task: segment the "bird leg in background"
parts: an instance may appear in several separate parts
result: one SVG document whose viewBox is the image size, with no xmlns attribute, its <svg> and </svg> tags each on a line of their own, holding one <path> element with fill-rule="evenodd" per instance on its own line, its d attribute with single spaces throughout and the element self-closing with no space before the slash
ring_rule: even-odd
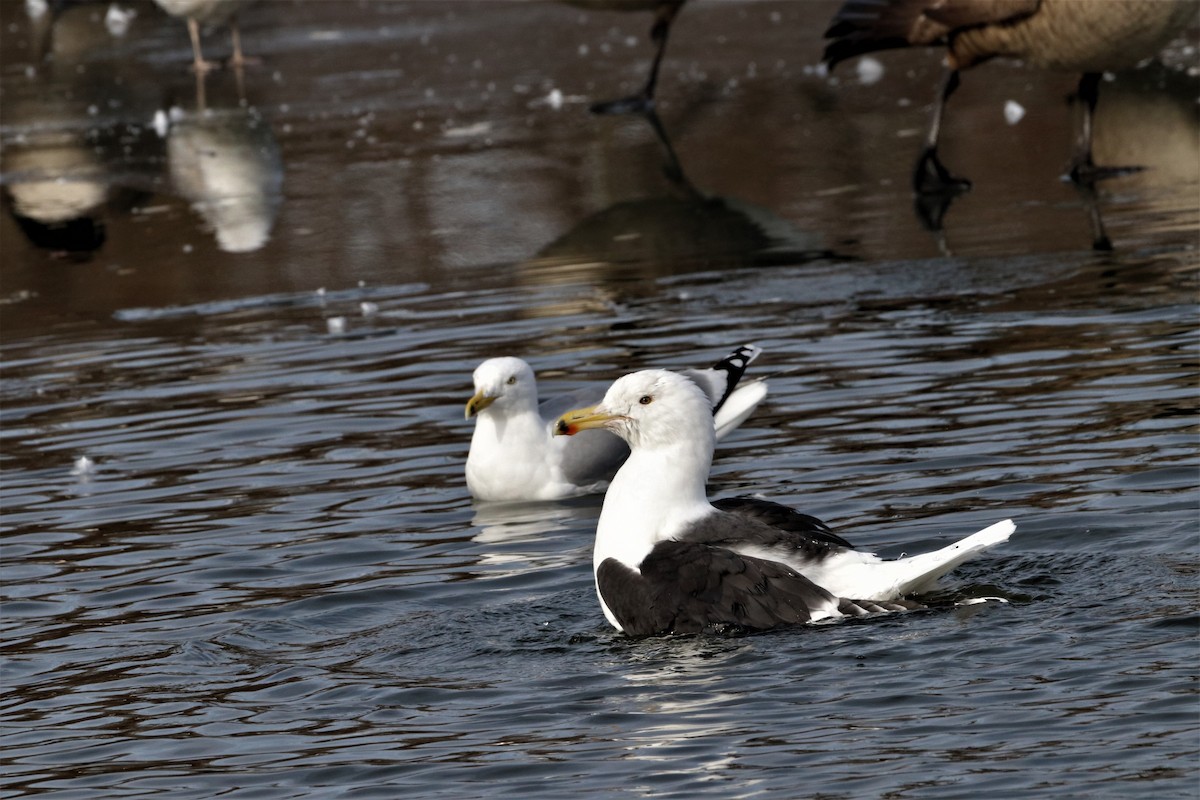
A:
<svg viewBox="0 0 1200 800">
<path fill-rule="evenodd" d="M 1089 72 L 1082 75 L 1078 85 L 1077 96 L 1084 105 L 1082 122 L 1076 142 L 1075 152 L 1069 165 L 1068 174 L 1072 181 L 1078 183 L 1092 178 L 1095 167 L 1091 150 L 1092 144 L 1093 116 L 1098 97 L 1098 84 L 1101 77 L 1101 73 Z"/>
<path fill-rule="evenodd" d="M 191 40 L 194 58 L 193 69 L 197 74 L 203 74 L 216 68 L 218 65 L 203 59 L 200 42 L 200 33 L 198 20 L 190 16 L 187 21 L 189 33 Z"/>
<path fill-rule="evenodd" d="M 961 83 L 958 70 L 948 68 L 940 89 L 931 117 L 930 124 L 923 149 L 915 167 L 913 177 L 913 189 L 920 194 L 947 194 L 952 196 L 964 193 L 972 187 L 970 181 L 953 176 L 942 164 L 937 154 L 937 149 L 944 108 L 949 98 Z"/>
<path fill-rule="evenodd" d="M 647 81 L 641 93 L 652 105 L 658 75 L 668 39 L 670 26 L 680 6 L 676 5 L 661 6 L 656 14 L 656 18 L 651 30 L 651 40 L 656 46 L 656 52 Z"/>
<path fill-rule="evenodd" d="M 960 78 L 958 70 L 947 67 L 931 116 L 929 128 L 922 151 L 915 166 L 912 181 L 914 193 L 914 212 L 924 228 L 934 234 L 940 252 L 946 256 L 951 255 L 943 227 L 943 219 L 955 199 L 971 189 L 971 181 L 953 176 L 940 161 L 937 150 L 944 109 L 948 99 L 959 86 Z"/>
<path fill-rule="evenodd" d="M 244 106 L 246 99 L 243 68 L 248 63 L 258 63 L 258 59 L 248 60 L 243 54 L 240 39 L 240 32 L 236 15 L 229 20 L 233 53 L 228 62 L 234 71 L 236 88 L 240 104 Z"/>
<path fill-rule="evenodd" d="M 230 20 L 230 27 L 233 52 L 229 63 L 237 69 L 245 65 L 246 61 L 242 51 L 240 39 L 240 31 L 236 17 Z"/>
<path fill-rule="evenodd" d="M 206 90 L 205 86 L 206 72 L 199 70 L 193 70 L 196 84 L 195 88 L 196 108 L 199 113 L 203 113 L 207 110 L 206 101 Z"/>
<path fill-rule="evenodd" d="M 654 97 L 659 69 L 664 55 L 671 24 L 682 3 L 663 3 L 658 7 L 650 35 L 652 41 L 657 47 L 647 81 L 639 93 L 620 99 L 595 103 L 590 108 L 592 113 L 603 114 L 644 113 L 654 108 Z"/>
<path fill-rule="evenodd" d="M 1102 74 L 1095 72 L 1083 73 L 1078 86 L 1076 95 L 1083 105 L 1083 115 L 1080 130 L 1076 140 L 1075 151 L 1067 168 L 1067 177 L 1083 190 L 1085 184 L 1091 184 L 1098 180 L 1126 175 L 1143 170 L 1142 166 L 1106 167 L 1097 167 L 1093 161 L 1092 148 L 1095 109 L 1098 101 L 1098 89 Z M 1092 196 L 1094 201 L 1094 190 Z"/>
<path fill-rule="evenodd" d="M 1113 246 L 1106 232 L 1099 206 L 1094 180 L 1075 180 L 1075 185 L 1081 196 L 1088 211 L 1092 234 L 1092 249 L 1099 252 L 1109 252 L 1113 250 Z"/>
<path fill-rule="evenodd" d="M 233 53 L 229 60 L 228 64 L 237 70 L 241 70 L 244 66 L 253 66 L 261 63 L 261 59 L 251 56 L 245 56 L 242 49 L 240 37 L 240 26 L 236 15 L 229 20 Z"/>
<path fill-rule="evenodd" d="M 689 197 L 700 202 L 704 201 L 704 195 L 694 187 L 683 170 L 681 163 L 666 131 L 656 111 L 651 107 L 641 114 L 651 127 L 664 150 L 665 160 L 663 167 L 663 172 L 666 178 L 676 187 Z"/>
<path fill-rule="evenodd" d="M 935 242 L 941 255 L 945 257 L 953 257 L 953 252 L 949 244 L 943 225 L 944 217 L 956 198 L 954 194 L 946 192 L 940 193 L 929 193 L 915 192 L 913 196 L 914 212 L 922 226 L 925 230 L 933 234 Z"/>
</svg>

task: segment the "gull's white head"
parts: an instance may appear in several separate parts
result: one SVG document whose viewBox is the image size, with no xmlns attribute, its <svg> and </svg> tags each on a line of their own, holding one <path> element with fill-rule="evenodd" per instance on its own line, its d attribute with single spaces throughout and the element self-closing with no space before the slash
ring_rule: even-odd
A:
<svg viewBox="0 0 1200 800">
<path fill-rule="evenodd" d="M 620 436 L 635 450 L 667 446 L 684 441 L 712 447 L 715 441 L 711 404 L 706 394 L 694 383 L 684 376 L 664 370 L 646 370 L 622 377 L 610 387 L 601 403 L 593 407 L 570 412 L 560 417 L 555 430 L 556 434 L 570 435 L 589 428 L 604 428 Z"/>
<path fill-rule="evenodd" d="M 492 406 L 502 412 L 526 407 L 537 408 L 537 392 L 534 373 L 531 367 L 521 359 L 513 357 L 500 357 L 490 359 L 480 364 L 473 373 L 475 394 L 466 404 L 465 415 L 468 419 Z"/>
</svg>

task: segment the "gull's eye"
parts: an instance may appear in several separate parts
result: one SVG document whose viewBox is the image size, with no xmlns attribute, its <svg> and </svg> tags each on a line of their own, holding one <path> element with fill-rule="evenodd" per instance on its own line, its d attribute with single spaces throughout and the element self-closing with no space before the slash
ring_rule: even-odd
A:
<svg viewBox="0 0 1200 800">
<path fill-rule="evenodd" d="M 512 376 L 505 382 L 509 385 L 515 385 L 517 381 L 516 376 Z"/>
<path fill-rule="evenodd" d="M 648 395 L 643 395 L 638 402 L 642 405 L 649 405 L 653 400 L 652 396 Z"/>
</svg>

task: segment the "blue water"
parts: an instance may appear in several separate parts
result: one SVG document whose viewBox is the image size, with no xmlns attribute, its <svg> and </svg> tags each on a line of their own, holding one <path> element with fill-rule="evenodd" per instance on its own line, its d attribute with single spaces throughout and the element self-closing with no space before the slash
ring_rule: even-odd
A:
<svg viewBox="0 0 1200 800">
<path fill-rule="evenodd" d="M 885 186 L 837 146 L 846 110 L 805 116 L 808 138 L 792 136 L 796 85 L 865 106 L 865 88 L 805 78 L 797 60 L 746 74 L 747 49 L 780 52 L 789 19 L 818 24 L 831 4 L 688 5 L 663 115 L 691 178 L 724 203 L 669 200 L 640 188 L 661 180 L 662 150 L 640 121 L 591 119 L 579 103 L 557 111 L 526 104 L 583 66 L 556 73 L 547 20 L 567 20 L 614 71 L 588 74 L 592 95 L 636 78 L 645 19 L 548 6 L 521 16 L 491 4 L 448 15 L 430 6 L 369 4 L 339 19 L 327 5 L 299 5 L 289 27 L 273 28 L 278 4 L 248 10 L 244 35 L 270 62 L 246 79 L 281 145 L 284 193 L 266 245 L 251 254 L 224 253 L 196 202 L 163 184 L 161 154 L 136 152 L 133 183 L 153 193 L 129 210 L 107 209 L 107 243 L 82 264 L 35 248 L 5 218 L 2 272 L 0 627 L 3 797 L 338 798 L 450 797 L 1193 798 L 1200 795 L 1197 386 L 1196 185 L 1186 173 L 1131 176 L 1100 195 L 1113 253 L 1092 252 L 1086 209 L 1045 171 L 1057 148 L 997 184 L 983 181 L 948 214 L 943 243 L 916 225 L 902 180 L 914 139 L 883 136 Z M 765 349 L 750 373 L 770 380 L 769 399 L 717 452 L 711 495 L 758 494 L 823 517 L 852 542 L 890 556 L 932 548 L 1009 516 L 1018 524 L 1011 542 L 954 571 L 945 590 L 1008 600 L 740 636 L 623 637 L 607 627 L 591 585 L 591 541 L 602 498 L 513 506 L 473 504 L 461 474 L 471 428 L 461 417 L 474 365 L 493 354 L 526 356 L 549 392 L 605 382 L 636 368 L 703 365 L 748 340 Z M 405 11 L 429 30 L 446 74 L 420 73 L 439 94 L 378 94 L 393 41 L 375 23 Z M 490 141 L 434 123 L 486 103 L 460 74 L 489 39 L 517 61 L 506 64 Z M 157 27 L 123 46 L 156 65 L 188 56 L 182 26 L 141 3 L 136 24 Z M 763 40 L 720 53 L 715 38 L 775 14 L 783 19 Z M 1030 103 L 1025 72 L 997 65 L 1002 88 Z M 31 92 L 16 56 L 2 74 L 9 98 Z M 888 72 L 918 98 L 935 72 Z M 370 154 L 344 145 L 361 123 L 381 142 Z M 319 115 L 318 89 L 360 83 Z M 759 113 L 749 144 L 726 129 Z M 175 91 L 191 88 L 186 71 L 161 67 Z M 209 80 L 209 102 L 234 89 L 220 73 Z M 35 128 L 6 119 L 5 145 Z M 892 127 L 920 123 L 920 104 Z"/>
</svg>

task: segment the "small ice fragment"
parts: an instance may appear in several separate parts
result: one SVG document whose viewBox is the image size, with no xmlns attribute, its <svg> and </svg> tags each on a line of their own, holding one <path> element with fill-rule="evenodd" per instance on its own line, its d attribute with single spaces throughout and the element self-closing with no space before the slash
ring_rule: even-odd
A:
<svg viewBox="0 0 1200 800">
<path fill-rule="evenodd" d="M 165 138 L 168 133 L 170 125 L 169 119 L 167 113 L 161 109 L 155 112 L 151 125 L 160 138 Z"/>
<path fill-rule="evenodd" d="M 531 108 L 548 107 L 555 110 L 561 109 L 565 105 L 569 103 L 574 103 L 583 102 L 586 98 L 576 95 L 565 95 L 561 89 L 556 88 L 551 90 L 546 94 L 532 100 L 527 103 L 527 107 Z"/>
<path fill-rule="evenodd" d="M 185 118 L 185 112 L 180 106 L 172 106 L 168 111 L 168 117 L 171 123 L 179 122 Z"/>
<path fill-rule="evenodd" d="M 1025 110 L 1022 105 L 1013 100 L 1009 100 L 1005 103 L 1004 110 L 1004 115 L 1006 122 L 1010 125 L 1015 125 L 1022 119 L 1025 114 Z"/>
<path fill-rule="evenodd" d="M 860 83 L 864 85 L 871 85 L 878 82 L 883 77 L 884 71 L 884 65 L 878 60 L 869 56 L 866 56 L 859 59 L 856 70 Z"/>
<path fill-rule="evenodd" d="M 330 334 L 340 334 L 345 332 L 346 326 L 346 318 L 341 316 L 327 318 L 327 329 Z"/>
<path fill-rule="evenodd" d="M 27 15 L 33 20 L 38 20 L 49 11 L 49 3 L 45 0 L 26 0 L 25 4 Z"/>
<path fill-rule="evenodd" d="M 369 316 L 375 314 L 378 310 L 378 306 L 376 303 L 368 301 L 364 301 L 360 303 L 360 310 L 363 316 Z"/>
<path fill-rule="evenodd" d="M 366 281 L 361 279 L 357 281 L 357 286 L 360 288 L 364 288 L 366 285 Z"/>
<path fill-rule="evenodd" d="M 127 32 L 133 19 L 136 17 L 137 13 L 135 9 L 122 9 L 115 3 L 110 5 L 105 17 L 105 25 L 111 35 L 115 37 L 123 37 Z"/>
<path fill-rule="evenodd" d="M 487 133 L 491 130 L 491 123 L 487 121 L 483 121 L 472 124 L 463 126 L 451 127 L 444 130 L 444 136 L 452 138 L 461 138 L 477 136 Z"/>
<path fill-rule="evenodd" d="M 86 456 L 80 456 L 75 460 L 71 474 L 75 476 L 85 477 L 91 475 L 94 471 L 94 464 L 93 460 Z"/>
<path fill-rule="evenodd" d="M 326 295 L 326 287 L 319 287 L 316 291 L 317 296 L 322 297 Z"/>
</svg>

